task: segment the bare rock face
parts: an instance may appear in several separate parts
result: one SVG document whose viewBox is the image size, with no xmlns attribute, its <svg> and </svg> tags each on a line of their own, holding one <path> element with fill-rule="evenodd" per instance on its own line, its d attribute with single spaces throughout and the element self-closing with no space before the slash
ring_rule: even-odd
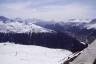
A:
<svg viewBox="0 0 96 64">
<path fill-rule="evenodd" d="M 96 64 L 96 40 L 90 45 L 88 45 L 90 46 L 83 51 L 82 52 L 76 59 L 69 63 L 70 64 Z"/>
</svg>

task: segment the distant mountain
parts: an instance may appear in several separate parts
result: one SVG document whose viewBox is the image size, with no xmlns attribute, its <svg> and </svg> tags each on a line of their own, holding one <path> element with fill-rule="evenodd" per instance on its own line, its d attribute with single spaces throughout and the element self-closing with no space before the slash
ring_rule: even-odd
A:
<svg viewBox="0 0 96 64">
<path fill-rule="evenodd" d="M 0 16 L 0 21 L 6 22 L 5 21 L 9 20 L 9 19 L 3 16 Z"/>
<path fill-rule="evenodd" d="M 89 23 L 93 24 L 96 24 L 96 19 L 94 19 Z"/>
<path fill-rule="evenodd" d="M 0 32 L 8 33 L 11 32 L 21 33 L 32 32 L 38 33 L 39 32 L 52 32 L 54 30 L 47 29 L 34 24 L 30 23 L 26 24 L 22 22 L 23 23 L 17 22 L 13 21 L 15 22 L 7 22 L 9 23 L 0 22 Z"/>
<path fill-rule="evenodd" d="M 96 24 L 88 24 L 84 26 L 89 30 L 92 29 L 96 29 Z"/>
<path fill-rule="evenodd" d="M 62 32 L 66 33 L 71 36 L 82 42 L 91 43 L 96 37 L 96 33 L 95 35 L 96 30 L 96 28 L 95 19 L 93 24 L 93 20 L 89 20 L 91 21 L 87 20 L 86 21 L 84 20 L 80 20 L 76 21 L 75 19 L 73 20 L 69 20 L 69 22 L 59 22 L 50 24 L 46 24 L 48 23 L 41 25 L 43 24 L 36 23 L 37 25 L 50 29 L 54 30 L 58 32 Z M 93 33 L 94 35 L 92 35 Z M 74 21 L 76 22 L 73 22 Z M 78 23 L 78 21 L 79 21 L 79 22 Z M 80 21 L 81 21 L 81 22 L 80 23 Z M 88 22 L 87 23 L 87 21 L 88 21 Z"/>
<path fill-rule="evenodd" d="M 94 19 L 89 23 L 84 26 L 88 29 L 96 29 L 96 19 Z"/>
</svg>

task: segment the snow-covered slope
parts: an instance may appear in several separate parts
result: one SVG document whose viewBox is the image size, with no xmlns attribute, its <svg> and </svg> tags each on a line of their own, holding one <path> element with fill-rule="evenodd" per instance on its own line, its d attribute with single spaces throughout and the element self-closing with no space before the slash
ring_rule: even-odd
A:
<svg viewBox="0 0 96 64">
<path fill-rule="evenodd" d="M 88 29 L 96 29 L 96 19 L 94 19 L 90 21 L 91 22 L 87 24 L 86 23 L 84 27 Z"/>
<path fill-rule="evenodd" d="M 5 23 L 1 21 L 0 22 L 0 32 L 6 32 L 4 33 L 9 32 L 14 32 L 19 33 L 32 32 L 38 33 L 39 32 L 50 32 L 53 31 L 39 26 L 31 23 L 26 23 L 28 24 L 21 22 L 17 22 L 17 21 Z"/>
<path fill-rule="evenodd" d="M 86 28 L 89 29 L 96 29 L 96 24 L 89 24 L 85 25 Z"/>
<path fill-rule="evenodd" d="M 65 61 L 68 57 L 68 56 L 72 54 L 71 52 L 63 49 L 54 49 L 37 46 L 31 45 L 23 45 L 8 43 L 9 42 L 5 43 L 0 43 L 0 63 L 3 64 L 60 64 Z"/>
</svg>

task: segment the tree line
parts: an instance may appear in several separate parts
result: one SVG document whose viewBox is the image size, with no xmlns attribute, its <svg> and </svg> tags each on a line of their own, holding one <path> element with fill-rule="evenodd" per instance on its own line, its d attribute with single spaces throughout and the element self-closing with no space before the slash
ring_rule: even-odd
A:
<svg viewBox="0 0 96 64">
<path fill-rule="evenodd" d="M 0 33 L 0 42 L 5 42 L 9 41 L 10 42 L 14 42 L 16 44 L 33 45 L 44 46 L 44 47 L 53 48 L 65 49 L 69 50 L 73 52 L 79 51 L 85 48 L 86 47 L 88 47 L 82 44 L 77 40 L 76 39 L 71 37 L 64 33 L 59 32 L 57 33 L 2 33 L 4 32 Z"/>
</svg>

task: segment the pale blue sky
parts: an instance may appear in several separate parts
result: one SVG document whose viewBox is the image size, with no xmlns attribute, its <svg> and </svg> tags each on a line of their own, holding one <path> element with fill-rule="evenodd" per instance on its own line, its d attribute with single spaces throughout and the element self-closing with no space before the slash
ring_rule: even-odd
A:
<svg viewBox="0 0 96 64">
<path fill-rule="evenodd" d="M 46 20 L 63 20 L 67 18 L 96 18 L 96 0 L 0 0 L 0 15 L 1 15 L 14 18 L 14 17 L 33 18 L 38 18 Z"/>
</svg>

